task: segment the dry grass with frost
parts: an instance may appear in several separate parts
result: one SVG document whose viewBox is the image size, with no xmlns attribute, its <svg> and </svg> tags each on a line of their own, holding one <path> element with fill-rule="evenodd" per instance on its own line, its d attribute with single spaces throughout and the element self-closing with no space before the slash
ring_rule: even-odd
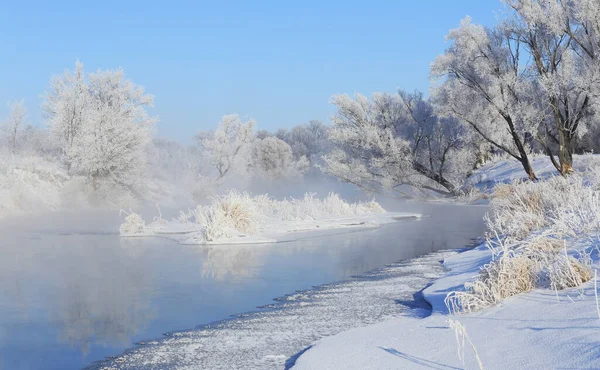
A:
<svg viewBox="0 0 600 370">
<path fill-rule="evenodd" d="M 600 229 L 600 192 L 595 182 L 578 175 L 567 178 L 558 177 L 538 182 L 518 182 L 496 186 L 492 195 L 491 210 L 486 220 L 488 230 L 487 245 L 492 253 L 492 261 L 481 268 L 479 274 L 473 281 L 465 283 L 463 291 L 455 291 L 448 294 L 445 301 L 449 311 L 453 313 L 471 312 L 495 305 L 507 298 L 537 288 L 560 290 L 579 286 L 592 278 L 591 258 L 589 253 L 568 246 L 573 240 Z"/>
<path fill-rule="evenodd" d="M 187 212 L 181 212 L 179 218 L 173 222 L 198 224 L 201 228 L 205 241 L 212 241 L 223 238 L 227 238 L 242 234 L 247 235 L 255 234 L 265 224 L 281 222 L 297 222 L 363 215 L 385 213 L 384 209 L 375 201 L 351 203 L 347 202 L 334 193 L 330 193 L 327 197 L 321 199 L 312 193 L 308 193 L 302 198 L 297 199 L 293 198 L 278 200 L 265 195 L 252 196 L 248 193 L 231 190 L 225 194 L 213 198 L 212 204 L 207 206 L 199 205 L 194 209 Z M 135 228 L 134 218 L 124 223 L 122 228 L 127 230 Z M 131 235 L 135 233 L 125 233 L 121 233 Z"/>
</svg>

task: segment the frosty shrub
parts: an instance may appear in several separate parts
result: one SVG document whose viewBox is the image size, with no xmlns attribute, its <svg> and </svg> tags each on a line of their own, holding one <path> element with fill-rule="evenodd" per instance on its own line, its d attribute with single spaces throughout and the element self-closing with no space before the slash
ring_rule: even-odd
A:
<svg viewBox="0 0 600 370">
<path fill-rule="evenodd" d="M 456 200 L 463 203 L 472 204 L 477 202 L 481 200 L 484 200 L 489 198 L 488 194 L 485 193 L 475 187 L 471 187 L 462 191 L 456 196 Z"/>
<path fill-rule="evenodd" d="M 445 300 L 446 305 L 451 314 L 471 312 L 495 305 L 507 298 L 533 289 L 537 287 L 558 290 L 576 287 L 591 279 L 592 275 L 590 254 L 583 252 L 578 252 L 573 255 L 568 253 L 566 247 L 558 247 L 559 241 L 551 241 L 547 240 L 527 242 L 520 245 L 514 250 L 505 246 L 499 257 L 481 268 L 479 275 L 474 281 L 465 283 L 465 291 L 454 291 L 448 294 Z"/>
<path fill-rule="evenodd" d="M 215 197 L 212 205 L 208 206 L 199 206 L 191 212 L 195 222 L 202 225 L 204 230 L 204 236 L 207 241 L 212 241 L 219 238 L 232 236 L 236 233 L 252 234 L 256 231 L 257 221 L 260 217 L 260 213 L 257 204 L 259 203 L 256 198 L 252 198 L 249 194 L 245 192 L 241 193 L 231 189 L 226 195 Z"/>
<path fill-rule="evenodd" d="M 544 265 L 546 276 L 552 290 L 559 290 L 576 287 L 588 281 L 592 278 L 591 260 L 590 256 L 584 253 L 577 258 L 573 256 L 569 255 L 565 252 L 554 256 L 550 261 Z"/>
<path fill-rule="evenodd" d="M 522 239 L 534 231 L 549 227 L 554 233 L 567 236 L 574 236 L 600 229 L 600 193 L 591 182 L 579 175 L 574 175 L 567 178 L 555 177 L 546 181 L 534 182 L 516 182 L 496 186 L 492 195 L 490 215 L 486 219 L 488 229 L 493 230 L 507 238 Z"/>
<path fill-rule="evenodd" d="M 140 215 L 132 212 L 127 214 L 124 224 L 123 222 L 119 229 L 121 235 L 136 235 L 143 234 L 146 230 L 145 222 Z"/>
</svg>

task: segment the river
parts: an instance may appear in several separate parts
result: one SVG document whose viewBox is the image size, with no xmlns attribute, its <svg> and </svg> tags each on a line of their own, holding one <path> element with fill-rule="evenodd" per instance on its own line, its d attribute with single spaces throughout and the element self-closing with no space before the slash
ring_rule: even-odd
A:
<svg viewBox="0 0 600 370">
<path fill-rule="evenodd" d="M 225 319 L 236 313 L 251 311 L 289 293 L 361 275 L 396 261 L 405 260 L 442 249 L 462 247 L 483 234 L 483 216 L 487 207 L 445 204 L 407 203 L 393 210 L 424 213 L 423 219 L 401 221 L 375 229 L 356 231 L 329 231 L 318 236 L 282 243 L 260 245 L 208 246 L 179 245 L 167 239 L 155 238 L 122 238 L 117 235 L 119 216 L 113 212 L 53 214 L 6 221 L 0 225 L 2 236 L 0 247 L 0 369 L 79 369 L 110 356 L 118 355 L 138 342 L 161 337 L 162 333 L 183 330 Z"/>
</svg>

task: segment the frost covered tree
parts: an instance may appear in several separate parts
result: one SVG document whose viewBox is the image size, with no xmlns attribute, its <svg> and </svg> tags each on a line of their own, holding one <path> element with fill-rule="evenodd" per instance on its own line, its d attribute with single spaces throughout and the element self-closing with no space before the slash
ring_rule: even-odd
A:
<svg viewBox="0 0 600 370">
<path fill-rule="evenodd" d="M 353 98 L 347 95 L 337 95 L 332 98 L 332 102 L 337 108 L 337 112 L 332 118 L 333 126 L 328 134 L 335 148 L 323 157 L 326 172 L 368 191 L 390 191 L 406 197 L 405 185 L 428 189 L 444 194 L 456 194 L 458 186 L 464 178 L 465 174 L 473 168 L 475 158 L 470 147 L 463 142 L 464 130 L 456 120 L 441 119 L 434 114 L 431 105 L 423 99 L 420 93 L 409 94 L 402 91 L 398 94 L 375 93 L 370 100 L 359 93 Z"/>
<path fill-rule="evenodd" d="M 136 193 L 132 186 L 139 178 L 145 168 L 146 160 L 146 148 L 150 141 L 156 119 L 148 116 L 146 109 L 153 105 L 153 97 L 125 77 L 123 70 L 101 70 L 88 76 L 84 74 L 82 63 L 77 62 L 74 72 L 66 71 L 63 75 L 52 80 L 52 90 L 45 95 L 43 107 L 51 130 L 65 158 L 70 172 L 88 177 L 96 188 L 101 181 L 108 180 Z"/>
<path fill-rule="evenodd" d="M 302 176 L 308 169 L 309 165 L 308 159 L 304 156 L 295 161 L 291 146 L 284 141 L 272 136 L 261 139 L 257 139 L 253 144 L 252 149 L 252 165 L 253 175 L 272 180 L 278 180 Z"/>
<path fill-rule="evenodd" d="M 328 127 L 321 122 L 316 120 L 312 120 L 306 124 L 298 125 L 291 129 L 287 136 L 287 143 L 291 146 L 295 156 L 298 159 L 304 156 L 312 162 L 314 162 L 329 150 Z"/>
<path fill-rule="evenodd" d="M 206 151 L 210 159 L 213 166 L 217 170 L 216 181 L 220 182 L 228 173 L 244 171 L 249 165 L 252 145 L 254 138 L 253 132 L 255 124 L 254 120 L 243 121 L 237 114 L 223 116 L 215 132 L 201 133 L 196 137 L 202 149 Z"/>
<path fill-rule="evenodd" d="M 50 90 L 44 94 L 44 100 L 42 104 L 43 112 L 52 133 L 62 151 L 67 165 L 70 170 L 72 159 L 72 155 L 71 151 L 80 136 L 84 122 L 86 118 L 88 101 L 89 96 L 87 83 L 85 79 L 83 64 L 77 60 L 74 71 L 66 70 L 63 75 L 54 77 L 51 81 L 51 86 Z"/>
<path fill-rule="evenodd" d="M 23 129 L 27 115 L 27 111 L 23 100 L 13 102 L 8 103 L 9 110 L 9 115 L 3 124 L 3 129 L 6 140 L 12 154 L 16 153 L 18 145 L 18 141 L 20 138 L 20 134 Z"/>
<path fill-rule="evenodd" d="M 96 181 L 102 179 L 110 178 L 120 185 L 129 187 L 138 179 L 145 169 L 146 159 L 146 150 L 151 141 L 156 119 L 149 116 L 145 110 L 153 105 L 153 96 L 146 94 L 144 89 L 136 85 L 125 77 L 123 70 L 104 70 L 90 74 L 87 89 L 87 102 L 85 118 L 79 139 L 75 141 L 71 149 L 74 163 L 78 171 Z"/>
<path fill-rule="evenodd" d="M 598 119 L 594 108 L 600 95 L 600 33 L 600 3 L 596 0 L 561 1 L 557 0 L 504 0 L 513 11 L 512 17 L 505 23 L 514 41 L 523 45 L 529 62 L 525 65 L 525 69 L 530 72 L 529 77 L 534 79 L 538 89 L 536 99 L 539 99 L 539 115 L 546 118 L 539 138 L 545 150 L 560 173 L 565 175 L 573 171 L 572 162 L 576 139 L 584 134 Z M 554 159 L 553 148 L 557 151 L 559 163 Z"/>
<path fill-rule="evenodd" d="M 290 145 L 296 159 L 298 159 L 304 156 L 310 159 L 311 162 L 317 159 L 327 152 L 329 148 L 328 131 L 328 127 L 318 120 L 312 120 L 307 123 L 294 126 L 291 130 L 283 129 L 279 129 L 275 134 L 276 137 L 284 141 Z"/>
<path fill-rule="evenodd" d="M 530 73 L 523 67 L 521 44 L 512 40 L 512 32 L 501 25 L 492 29 L 473 24 L 468 16 L 461 23 L 459 28 L 451 30 L 447 37 L 452 43 L 445 53 L 437 58 L 431 68 L 432 75 L 439 83 L 434 89 L 433 98 L 442 114 L 456 117 L 467 124 L 493 146 L 504 151 L 519 161 L 530 179 L 535 179 L 535 174 L 529 159 L 527 141 L 545 118 L 539 115 L 539 110 L 533 94 L 534 88 L 532 81 L 524 75 Z"/>
</svg>

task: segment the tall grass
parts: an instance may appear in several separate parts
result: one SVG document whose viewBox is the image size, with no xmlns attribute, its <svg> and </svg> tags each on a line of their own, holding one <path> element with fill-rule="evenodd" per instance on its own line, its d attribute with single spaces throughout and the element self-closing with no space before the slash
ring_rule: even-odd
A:
<svg viewBox="0 0 600 370">
<path fill-rule="evenodd" d="M 589 252 L 568 247 L 579 237 L 600 230 L 600 193 L 595 181 L 590 181 L 588 177 L 575 175 L 568 178 L 556 177 L 542 182 L 519 182 L 497 185 L 493 191 L 490 212 L 485 218 L 488 230 L 487 245 L 492 253 L 492 261 L 481 268 L 476 280 L 465 283 L 464 290 L 451 292 L 447 296 L 445 302 L 450 313 L 472 312 L 494 305 L 509 297 L 537 288 L 544 288 L 558 290 L 579 286 L 592 278 L 591 259 Z"/>
</svg>

